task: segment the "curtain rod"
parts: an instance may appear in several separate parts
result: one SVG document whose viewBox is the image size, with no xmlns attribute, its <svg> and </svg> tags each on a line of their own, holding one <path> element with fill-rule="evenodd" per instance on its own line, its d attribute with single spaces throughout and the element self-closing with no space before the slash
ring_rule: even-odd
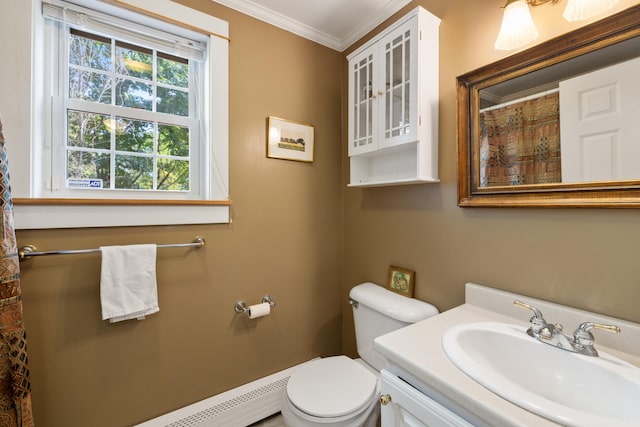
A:
<svg viewBox="0 0 640 427">
<path fill-rule="evenodd" d="M 548 90 L 537 93 L 502 103 L 494 105 L 481 109 L 479 113 L 482 113 L 502 108 L 518 103 L 523 102 L 530 100 L 535 99 L 548 95 L 559 92 L 560 88 L 554 88 Z"/>
<path fill-rule="evenodd" d="M 100 248 L 89 249 L 67 250 L 46 251 L 38 252 L 36 247 L 32 245 L 26 245 L 19 248 L 18 252 L 20 261 L 25 260 L 35 256 L 60 255 L 65 255 L 82 254 L 100 252 Z M 191 243 L 163 244 L 157 245 L 158 248 L 192 247 L 199 248 L 203 247 L 205 244 L 205 238 L 201 236 L 197 236 Z"/>
</svg>

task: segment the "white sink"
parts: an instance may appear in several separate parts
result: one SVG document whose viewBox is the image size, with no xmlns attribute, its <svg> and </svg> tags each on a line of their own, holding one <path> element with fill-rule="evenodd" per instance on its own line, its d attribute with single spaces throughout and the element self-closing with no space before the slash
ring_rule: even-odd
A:
<svg viewBox="0 0 640 427">
<path fill-rule="evenodd" d="M 572 426 L 640 426 L 640 368 L 634 366 L 600 350 L 600 357 L 585 356 L 559 349 L 540 342 L 526 334 L 526 328 L 505 323 L 489 322 L 466 323 L 450 328 L 444 333 L 442 342 L 445 353 L 458 368 L 483 386 L 507 400 L 529 411 L 561 424 Z"/>
</svg>

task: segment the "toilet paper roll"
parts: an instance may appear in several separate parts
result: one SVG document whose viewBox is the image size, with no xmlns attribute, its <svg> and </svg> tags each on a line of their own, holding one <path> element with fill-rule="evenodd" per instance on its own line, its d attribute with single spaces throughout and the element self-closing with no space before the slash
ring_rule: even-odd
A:
<svg viewBox="0 0 640 427">
<path fill-rule="evenodd" d="M 249 306 L 249 317 L 250 319 L 254 319 L 260 317 L 270 314 L 270 309 L 271 307 L 269 303 L 265 302 L 266 303 L 262 303 L 254 305 Z"/>
</svg>

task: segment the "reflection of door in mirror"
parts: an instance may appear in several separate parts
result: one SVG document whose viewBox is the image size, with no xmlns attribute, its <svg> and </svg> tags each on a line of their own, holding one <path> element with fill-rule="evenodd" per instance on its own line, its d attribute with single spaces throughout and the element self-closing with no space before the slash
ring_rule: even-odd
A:
<svg viewBox="0 0 640 427">
<path fill-rule="evenodd" d="M 640 57 L 560 82 L 560 101 L 562 156 L 562 182 L 589 182 L 600 181 L 633 180 L 639 178 L 640 152 L 640 87 L 636 79 L 640 70 Z"/>
<path fill-rule="evenodd" d="M 637 82 L 637 77 L 640 72 L 640 57 L 590 72 L 548 84 L 541 89 L 553 88 L 493 105 L 486 99 L 482 100 L 485 105 L 491 105 L 480 110 L 479 186 L 486 187 L 560 183 L 604 182 L 623 180 L 637 180 L 640 176 L 640 86 Z M 538 87 L 527 92 L 535 92 L 542 87 Z"/>
</svg>

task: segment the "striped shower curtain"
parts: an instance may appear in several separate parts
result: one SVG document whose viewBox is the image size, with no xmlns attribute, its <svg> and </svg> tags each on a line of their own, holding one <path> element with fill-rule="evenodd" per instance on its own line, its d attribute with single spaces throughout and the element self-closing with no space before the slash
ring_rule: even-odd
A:
<svg viewBox="0 0 640 427">
<path fill-rule="evenodd" d="M 26 426 L 34 426 L 31 405 L 31 396 L 26 347 L 26 338 L 23 320 L 20 281 L 20 267 L 13 221 L 13 207 L 11 195 L 10 179 L 2 129 L 2 122 L 0 117 L 0 209 L 2 233 L 0 247 L 0 427 Z"/>
</svg>

